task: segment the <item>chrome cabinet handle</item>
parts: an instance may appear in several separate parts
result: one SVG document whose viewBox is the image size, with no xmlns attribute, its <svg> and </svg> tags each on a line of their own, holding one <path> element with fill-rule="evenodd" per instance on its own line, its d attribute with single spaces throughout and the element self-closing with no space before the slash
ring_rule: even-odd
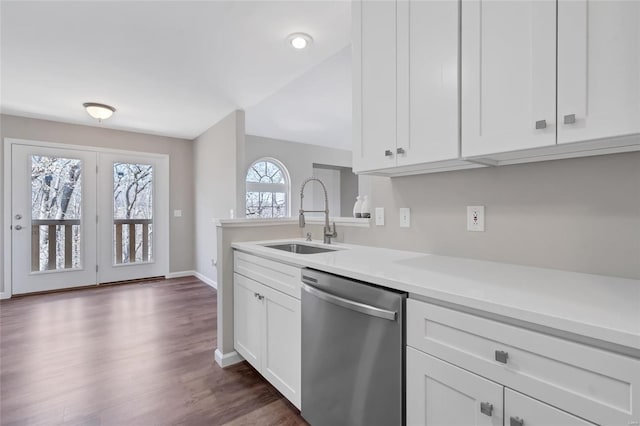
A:
<svg viewBox="0 0 640 426">
<path fill-rule="evenodd" d="M 487 402 L 481 402 L 480 406 L 480 410 L 482 414 L 484 414 L 488 416 L 492 416 L 493 406 L 491 403 Z"/>
<path fill-rule="evenodd" d="M 16 220 L 20 220 L 22 219 L 22 215 L 18 214 L 16 214 L 15 217 Z"/>
<path fill-rule="evenodd" d="M 540 129 L 545 129 L 547 126 L 546 120 L 540 120 L 535 122 L 535 129 L 539 130 Z"/>
<path fill-rule="evenodd" d="M 508 360 L 508 352 L 504 351 L 496 350 L 495 353 L 495 360 L 501 363 L 506 364 Z"/>
<path fill-rule="evenodd" d="M 570 115 L 565 115 L 563 119 L 564 124 L 575 124 L 576 122 L 576 118 L 575 114 L 568 114 Z"/>
<path fill-rule="evenodd" d="M 393 152 L 390 150 L 385 150 L 385 156 L 387 157 L 391 157 L 393 156 Z"/>
<path fill-rule="evenodd" d="M 524 426 L 524 419 L 523 419 L 519 417 L 512 417 L 514 416 L 510 417 L 510 422 L 509 426 Z"/>
<path fill-rule="evenodd" d="M 397 147 L 396 153 L 399 154 L 405 154 L 405 152 L 404 148 L 400 147 L 398 149 Z"/>
<path fill-rule="evenodd" d="M 14 229 L 19 231 L 20 230 L 24 228 L 20 225 L 16 225 L 14 228 Z"/>
</svg>

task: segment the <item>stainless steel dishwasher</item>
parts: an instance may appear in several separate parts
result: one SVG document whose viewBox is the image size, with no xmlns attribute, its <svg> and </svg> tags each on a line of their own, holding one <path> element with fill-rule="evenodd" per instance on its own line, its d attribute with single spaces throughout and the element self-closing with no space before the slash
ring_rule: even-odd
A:
<svg viewBox="0 0 640 426">
<path fill-rule="evenodd" d="M 338 276 L 305 268 L 302 272 L 303 291 L 302 296 L 302 416 L 313 426 L 376 426 L 400 426 L 405 424 L 405 396 L 404 392 L 405 358 L 405 332 L 404 319 L 406 294 Z"/>
</svg>

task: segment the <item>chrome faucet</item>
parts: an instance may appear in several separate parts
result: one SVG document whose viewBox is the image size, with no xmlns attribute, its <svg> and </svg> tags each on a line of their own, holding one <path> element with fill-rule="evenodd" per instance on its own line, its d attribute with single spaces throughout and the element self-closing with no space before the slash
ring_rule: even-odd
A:
<svg viewBox="0 0 640 426">
<path fill-rule="evenodd" d="M 299 225 L 302 229 L 305 225 L 305 219 L 304 212 L 324 212 L 325 215 L 324 236 L 323 240 L 325 244 L 331 244 L 331 238 L 337 237 L 335 222 L 333 224 L 333 230 L 329 223 L 329 218 L 328 197 L 326 188 L 323 182 L 319 178 L 309 177 L 302 183 L 300 191 Z M 312 181 L 318 181 L 322 187 L 324 194 L 324 210 L 304 210 L 303 207 L 304 189 L 306 184 Z"/>
</svg>

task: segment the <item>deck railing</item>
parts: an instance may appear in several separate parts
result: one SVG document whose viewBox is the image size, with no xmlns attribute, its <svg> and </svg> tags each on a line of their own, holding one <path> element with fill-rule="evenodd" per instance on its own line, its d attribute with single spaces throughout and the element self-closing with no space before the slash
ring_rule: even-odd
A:
<svg viewBox="0 0 640 426">
<path fill-rule="evenodd" d="M 130 264 L 136 262 L 136 250 L 138 242 L 136 235 L 136 225 L 142 225 L 142 261 L 146 262 L 150 260 L 149 253 L 149 228 L 153 221 L 152 219 L 114 219 L 113 221 L 115 228 L 115 261 L 117 265 L 123 263 L 123 233 L 124 229 L 128 229 L 129 240 L 128 243 L 128 260 Z"/>
<path fill-rule="evenodd" d="M 59 220 L 51 219 L 43 220 L 32 220 L 31 263 L 31 267 L 32 271 L 40 271 L 40 234 L 41 226 L 48 226 L 48 232 L 47 238 L 48 244 L 48 258 L 46 270 L 53 270 L 57 269 L 57 226 L 62 226 L 64 229 L 64 268 L 73 268 L 73 226 L 80 225 L 80 219 L 71 220 L 63 219 Z"/>
</svg>

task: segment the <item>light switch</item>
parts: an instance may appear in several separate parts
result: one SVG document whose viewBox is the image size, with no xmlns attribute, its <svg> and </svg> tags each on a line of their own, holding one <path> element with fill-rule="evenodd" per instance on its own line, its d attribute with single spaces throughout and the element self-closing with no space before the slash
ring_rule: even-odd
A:
<svg viewBox="0 0 640 426">
<path fill-rule="evenodd" d="M 410 227 L 410 208 L 400 208 L 400 227 Z"/>
<path fill-rule="evenodd" d="M 181 217 L 182 215 L 182 211 L 180 210 L 174 210 L 174 217 Z"/>
<path fill-rule="evenodd" d="M 385 218 L 384 209 L 383 207 L 378 207 L 376 208 L 375 209 L 375 222 L 376 226 L 384 226 L 384 222 Z"/>
<path fill-rule="evenodd" d="M 470 231 L 485 232 L 485 206 L 467 206 L 467 230 Z"/>
</svg>

